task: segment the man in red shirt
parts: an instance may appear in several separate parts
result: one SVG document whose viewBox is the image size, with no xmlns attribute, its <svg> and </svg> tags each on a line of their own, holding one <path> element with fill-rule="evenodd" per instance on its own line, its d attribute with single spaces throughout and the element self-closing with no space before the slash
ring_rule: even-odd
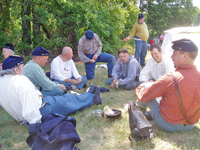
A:
<svg viewBox="0 0 200 150">
<path fill-rule="evenodd" d="M 157 80 L 151 84 L 147 82 L 140 85 L 136 90 L 136 94 L 138 98 L 138 105 L 143 108 L 149 107 L 150 111 L 149 113 L 158 127 L 164 130 L 171 132 L 181 131 L 185 131 L 189 130 L 193 128 L 195 123 L 198 123 L 200 116 L 200 111 L 195 113 L 200 106 L 200 72 L 197 71 L 196 66 L 194 66 L 194 62 L 198 53 L 198 47 L 190 40 L 186 39 L 182 39 L 177 41 L 171 42 L 173 43 L 172 48 L 174 50 L 171 57 L 174 63 L 176 69 L 173 74 L 176 76 L 183 106 L 190 123 L 187 122 L 181 112 L 176 94 L 175 87 L 173 79 L 173 75 L 170 73 L 165 74 Z"/>
<path fill-rule="evenodd" d="M 154 38 L 149 41 L 150 47 L 153 43 L 154 45 Z"/>
</svg>

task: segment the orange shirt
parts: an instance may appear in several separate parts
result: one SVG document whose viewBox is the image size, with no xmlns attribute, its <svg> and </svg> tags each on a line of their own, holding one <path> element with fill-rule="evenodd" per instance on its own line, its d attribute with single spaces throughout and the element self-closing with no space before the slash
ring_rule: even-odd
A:
<svg viewBox="0 0 200 150">
<path fill-rule="evenodd" d="M 168 122 L 174 124 L 185 123 L 183 124 L 188 125 L 183 116 L 179 107 L 178 101 L 176 96 L 174 83 L 172 74 L 170 73 L 166 73 L 168 74 L 165 74 L 156 81 L 152 86 L 148 87 L 143 87 L 142 84 L 136 90 L 136 94 L 138 98 L 139 101 L 144 102 L 151 100 L 149 99 L 154 99 L 158 97 L 162 96 L 159 107 L 162 118 L 166 120 Z M 200 106 L 200 72 L 198 72 L 195 66 L 191 65 L 183 65 L 178 67 L 174 73 L 177 78 L 180 93 L 183 105 L 185 109 L 187 115 L 191 123 L 196 124 L 194 123 L 198 123 L 200 116 L 200 111 L 197 113 L 191 118 L 190 118 L 194 113 Z"/>
</svg>

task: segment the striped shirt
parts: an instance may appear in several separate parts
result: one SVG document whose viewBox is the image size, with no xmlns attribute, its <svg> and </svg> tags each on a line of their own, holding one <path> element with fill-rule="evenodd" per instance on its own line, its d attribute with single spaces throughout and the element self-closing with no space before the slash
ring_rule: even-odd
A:
<svg viewBox="0 0 200 150">
<path fill-rule="evenodd" d="M 148 101 L 151 99 L 162 96 L 159 107 L 162 118 L 166 120 L 168 122 L 174 124 L 185 123 L 183 124 L 188 125 L 183 116 L 179 107 L 174 84 L 173 77 L 171 73 L 167 73 L 161 77 L 153 84 L 149 87 L 139 86 L 136 90 L 136 94 L 138 98 L 139 101 L 144 102 Z M 183 105 L 184 109 L 185 107 L 186 114 L 192 124 L 198 123 L 200 116 L 200 111 L 197 113 L 191 118 L 191 117 L 194 113 L 200 106 L 200 72 L 198 72 L 195 66 L 191 65 L 183 65 L 178 67 L 174 73 L 177 78 L 177 80 L 181 97 Z"/>
<path fill-rule="evenodd" d="M 59 87 L 61 86 L 57 83 L 52 81 L 46 76 L 44 71 L 38 64 L 31 60 L 29 60 L 24 67 L 25 75 L 37 88 L 39 90 L 50 91 L 54 89 L 55 88 Z"/>
<path fill-rule="evenodd" d="M 90 62 L 90 59 L 85 55 L 88 54 L 96 54 L 98 57 L 101 53 L 102 49 L 102 44 L 100 39 L 96 33 L 94 33 L 94 36 L 92 40 L 91 41 L 86 38 L 84 34 L 84 36 L 80 38 L 78 45 L 78 54 L 81 60 L 85 63 Z"/>
</svg>

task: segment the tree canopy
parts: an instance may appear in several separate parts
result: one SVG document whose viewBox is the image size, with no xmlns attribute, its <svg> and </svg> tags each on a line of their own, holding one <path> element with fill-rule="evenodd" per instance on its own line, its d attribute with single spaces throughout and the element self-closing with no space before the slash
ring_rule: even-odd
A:
<svg viewBox="0 0 200 150">
<path fill-rule="evenodd" d="M 103 44 L 103 51 L 106 52 L 116 54 L 119 49 L 128 44 L 121 40 L 128 35 L 133 25 L 136 21 L 141 8 L 142 13 L 146 16 L 146 23 L 153 34 L 161 34 L 163 31 L 172 27 L 181 26 L 187 26 L 192 25 L 197 14 L 197 8 L 193 6 L 191 0 L 178 0 L 174 1 L 170 0 L 141 0 L 141 6 L 140 8 L 136 5 L 136 0 L 60 0 L 47 0 L 49 1 L 41 0 L 1 0 L 0 5 L 0 46 L 3 46 L 7 43 L 13 43 L 17 54 L 28 56 L 34 48 L 41 46 L 51 51 L 52 55 L 59 54 L 63 46 L 71 46 L 76 54 L 78 41 L 85 33 L 89 29 L 98 34 Z"/>
</svg>

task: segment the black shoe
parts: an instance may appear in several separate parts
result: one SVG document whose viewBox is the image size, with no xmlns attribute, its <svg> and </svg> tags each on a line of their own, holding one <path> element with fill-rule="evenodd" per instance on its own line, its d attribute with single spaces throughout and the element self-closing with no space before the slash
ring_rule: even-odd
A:
<svg viewBox="0 0 200 150">
<path fill-rule="evenodd" d="M 83 86 L 83 88 L 86 88 L 87 86 L 86 82 Z"/>
<path fill-rule="evenodd" d="M 108 78 L 112 78 L 112 75 L 108 75 Z"/>
<path fill-rule="evenodd" d="M 87 91 L 91 93 L 95 95 L 94 96 L 93 100 L 92 100 L 94 104 L 98 104 L 97 105 L 102 103 L 102 98 L 100 96 L 100 88 L 99 90 L 98 86 L 94 85 L 91 85 L 89 91 Z"/>
</svg>

